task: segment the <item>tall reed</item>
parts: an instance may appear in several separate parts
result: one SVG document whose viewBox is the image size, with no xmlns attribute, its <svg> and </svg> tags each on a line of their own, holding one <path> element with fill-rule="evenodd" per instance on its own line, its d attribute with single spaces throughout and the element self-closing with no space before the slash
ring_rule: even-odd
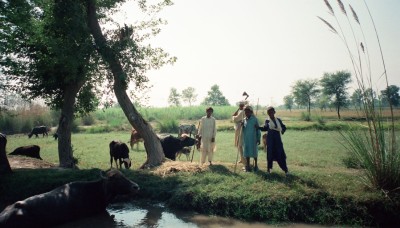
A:
<svg viewBox="0 0 400 228">
<path fill-rule="evenodd" d="M 343 145 L 359 160 L 365 171 L 365 176 L 362 178 L 368 186 L 388 191 L 400 190 L 400 154 L 397 145 L 397 141 L 395 133 L 393 108 L 390 99 L 389 103 L 391 114 L 389 122 L 391 123 L 389 129 L 386 129 L 383 124 L 385 120 L 382 115 L 382 103 L 374 101 L 372 90 L 373 86 L 370 56 L 362 25 L 358 16 L 353 7 L 349 3 L 349 8 L 355 21 L 351 22 L 345 6 L 341 0 L 337 0 L 340 10 L 347 21 L 351 32 L 350 39 L 354 39 L 355 48 L 350 48 L 349 38 L 342 28 L 342 24 L 338 20 L 339 15 L 335 14 L 333 9 L 328 0 L 324 0 L 325 4 L 328 7 L 330 15 L 335 19 L 338 31 L 333 25 L 323 18 L 317 17 L 321 20 L 329 27 L 331 31 L 339 37 L 344 44 L 348 52 L 352 65 L 357 84 L 362 93 L 362 115 L 366 120 L 368 127 L 368 131 L 355 130 L 341 131 L 344 141 Z M 390 87 L 389 86 L 385 63 L 381 46 L 377 30 L 372 16 L 367 4 L 364 0 L 364 3 L 367 10 L 375 32 L 383 66 L 384 71 L 381 76 L 385 76 L 386 88 Z M 353 24 L 357 25 L 362 35 L 361 37 L 357 37 L 354 29 Z"/>
</svg>

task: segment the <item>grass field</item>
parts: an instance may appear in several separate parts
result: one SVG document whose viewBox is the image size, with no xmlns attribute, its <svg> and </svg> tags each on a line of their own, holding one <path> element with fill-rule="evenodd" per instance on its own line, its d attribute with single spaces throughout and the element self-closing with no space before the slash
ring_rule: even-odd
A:
<svg viewBox="0 0 400 228">
<path fill-rule="evenodd" d="M 238 165 L 236 174 L 234 171 L 237 150 L 233 145 L 234 132 L 230 130 L 232 123 L 228 120 L 218 120 L 217 147 L 214 157 L 214 165 L 199 173 L 190 173 L 180 172 L 173 175 L 161 176 L 156 175 L 149 170 L 138 170 L 139 166 L 146 160 L 146 154 L 141 143 L 137 152 L 136 147 L 129 153 L 134 163 L 132 169 L 122 171 L 141 186 L 140 198 L 164 201 L 170 206 L 211 214 L 233 217 L 250 221 L 263 221 L 268 223 L 297 222 L 330 225 L 373 226 L 385 226 L 394 224 L 400 220 L 400 201 L 398 195 L 389 196 L 378 190 L 368 188 L 361 182 L 362 170 L 347 168 L 344 162 L 350 156 L 341 144 L 342 140 L 337 131 L 295 130 L 304 128 L 309 122 L 302 122 L 285 115 L 283 118 L 289 129 L 283 136 L 290 176 L 286 177 L 275 162 L 272 174 L 266 174 L 266 153 L 259 149 L 259 163 L 260 171 L 256 173 L 244 173 Z M 14 175 L 0 177 L 0 209 L 14 201 L 49 190 L 64 183 L 77 180 L 91 180 L 97 178 L 98 169 L 109 169 L 109 141 L 117 139 L 127 143 L 130 137 L 129 130 L 98 133 L 76 133 L 72 135 L 72 140 L 74 155 L 79 161 L 79 170 L 60 170 L 50 169 L 28 170 L 17 170 Z M 7 152 L 12 152 L 16 147 L 34 144 L 41 146 L 41 158 L 58 165 L 57 142 L 51 137 L 29 138 L 25 135 L 8 135 Z M 193 162 L 199 163 L 200 153 L 195 151 Z M 188 163 L 183 155 L 180 162 Z M 339 125 L 335 120 L 331 120 L 334 124 Z M 363 124 L 355 121 L 351 124 Z M 188 120 L 190 124 L 196 121 Z M 262 119 L 261 112 L 258 119 Z"/>
</svg>

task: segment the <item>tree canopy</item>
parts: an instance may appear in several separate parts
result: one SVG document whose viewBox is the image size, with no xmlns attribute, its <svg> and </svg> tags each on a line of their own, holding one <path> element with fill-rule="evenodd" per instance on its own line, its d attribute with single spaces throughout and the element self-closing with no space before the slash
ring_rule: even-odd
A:
<svg viewBox="0 0 400 228">
<path fill-rule="evenodd" d="M 170 92 L 168 99 L 168 103 L 172 106 L 177 106 L 175 107 L 181 106 L 180 99 L 181 95 L 179 93 L 176 88 L 172 88 L 171 87 Z"/>
<path fill-rule="evenodd" d="M 196 95 L 195 90 L 193 87 L 189 87 L 183 90 L 182 91 L 182 100 L 187 103 L 190 105 L 188 106 L 192 106 L 192 103 L 195 102 L 196 102 L 197 98 L 197 93 Z"/>
<path fill-rule="evenodd" d="M 349 72 L 343 71 L 338 71 L 335 73 L 324 73 L 324 75 L 320 81 L 321 87 L 322 85 L 322 93 L 330 98 L 331 96 L 333 99 L 332 103 L 336 108 L 337 113 L 339 120 L 340 118 L 340 108 L 347 106 L 348 99 L 347 86 L 351 81 L 351 75 Z"/>
<path fill-rule="evenodd" d="M 208 91 L 208 94 L 202 103 L 202 105 L 217 106 L 221 106 L 230 105 L 228 100 L 225 97 L 220 90 L 218 85 L 213 85 L 210 91 Z"/>
<path fill-rule="evenodd" d="M 294 97 L 296 103 L 301 106 L 306 106 L 309 114 L 310 114 L 311 105 L 313 101 L 317 96 L 320 91 L 318 88 L 318 80 L 314 79 L 310 79 L 308 80 L 300 80 L 296 81 L 294 85 L 292 87 L 292 93 Z"/>
</svg>

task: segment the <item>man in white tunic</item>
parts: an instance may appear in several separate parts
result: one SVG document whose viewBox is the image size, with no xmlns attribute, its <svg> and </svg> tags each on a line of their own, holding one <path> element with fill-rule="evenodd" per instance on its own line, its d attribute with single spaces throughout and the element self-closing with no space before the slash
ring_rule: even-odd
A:
<svg viewBox="0 0 400 228">
<path fill-rule="evenodd" d="M 245 164 L 245 160 L 246 161 L 243 155 L 243 149 L 242 144 L 243 146 L 242 131 L 242 124 L 244 120 L 245 117 L 244 112 L 245 101 L 240 101 L 239 104 L 239 109 L 232 115 L 232 119 L 234 123 L 235 135 L 235 145 L 237 148 L 240 155 L 240 159 L 239 163 Z"/>
<path fill-rule="evenodd" d="M 212 117 L 213 111 L 212 107 L 210 107 L 206 109 L 206 116 L 202 117 L 200 120 L 198 135 L 200 138 L 201 142 L 201 146 L 200 148 L 202 153 L 201 158 L 201 164 L 202 166 L 205 162 L 207 156 L 209 162 L 211 166 L 212 164 L 213 154 L 215 150 L 216 125 L 216 122 L 214 117 Z"/>
</svg>

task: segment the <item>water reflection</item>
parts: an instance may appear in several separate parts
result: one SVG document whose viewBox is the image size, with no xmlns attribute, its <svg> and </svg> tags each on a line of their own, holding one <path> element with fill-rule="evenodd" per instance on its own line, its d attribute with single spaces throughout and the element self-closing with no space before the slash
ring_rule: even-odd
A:
<svg viewBox="0 0 400 228">
<path fill-rule="evenodd" d="M 235 228 L 264 228 L 277 227 L 261 223 L 254 223 L 244 222 L 233 219 L 214 216 L 208 216 L 202 215 L 192 212 L 175 210 L 171 210 L 161 203 L 135 202 L 131 202 L 127 203 L 116 203 L 109 206 L 106 213 L 66 224 L 58 227 L 59 228 L 84 228 L 88 227 L 105 228 L 136 227 L 134 228 L 198 228 L 220 228 L 224 227 Z M 278 227 L 293 227 L 297 228 L 314 227 L 322 227 L 318 226 L 301 224 L 290 224 L 282 225 L 282 224 Z"/>
</svg>

